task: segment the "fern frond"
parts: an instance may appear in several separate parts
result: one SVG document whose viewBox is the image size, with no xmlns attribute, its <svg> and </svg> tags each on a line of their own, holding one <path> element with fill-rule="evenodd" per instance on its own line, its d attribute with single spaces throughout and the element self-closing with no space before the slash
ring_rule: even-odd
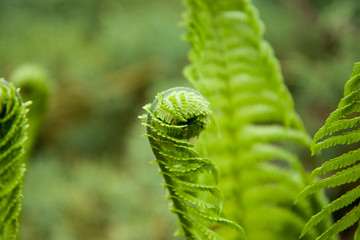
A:
<svg viewBox="0 0 360 240">
<path fill-rule="evenodd" d="M 278 235 L 279 239 L 298 239 L 299 237 L 298 233 L 300 232 L 306 222 L 306 221 L 302 216 L 298 214 L 294 211 L 288 211 L 286 208 L 277 206 L 265 207 L 267 206 L 262 206 L 253 211 L 253 214 L 249 216 L 248 220 L 249 222 L 249 228 L 251 235 L 248 237 L 251 239 L 260 239 L 254 236 L 258 236 L 259 228 L 264 230 L 261 231 L 267 232 L 269 236 Z M 316 237 L 317 233 L 315 229 L 311 229 L 313 230 L 307 235 L 308 239 L 313 239 Z M 265 237 L 264 239 L 269 239 Z M 278 233 L 282 232 L 282 234 Z"/>
<path fill-rule="evenodd" d="M 170 89 L 157 95 L 153 103 L 144 107 L 148 114 L 142 117 L 147 130 L 147 134 L 151 147 L 156 158 L 155 162 L 158 163 L 165 182 L 164 187 L 168 188 L 169 198 L 173 204 L 171 211 L 177 215 L 182 229 L 187 239 L 199 239 L 222 240 L 222 237 L 209 228 L 210 225 L 216 224 L 222 226 L 231 227 L 239 232 L 240 237 L 244 236 L 243 230 L 239 225 L 234 222 L 221 217 L 222 205 L 222 200 L 220 190 L 215 186 L 211 186 L 199 183 L 198 179 L 206 173 L 210 173 L 216 184 L 218 177 L 217 168 L 210 159 L 204 158 L 194 149 L 194 145 L 187 141 L 191 138 L 197 137 L 207 124 L 210 111 L 208 107 L 209 103 L 202 95 L 193 89 L 180 87 Z M 212 198 L 211 202 L 208 200 Z"/>
<path fill-rule="evenodd" d="M 360 186 L 359 186 L 354 189 L 341 196 L 341 197 L 335 200 L 330 204 L 326 206 L 317 214 L 312 217 L 309 221 L 304 228 L 302 235 L 306 233 L 310 228 L 316 225 L 323 220 L 329 215 L 338 210 L 349 205 L 355 201 L 356 199 L 360 197 Z"/>
<path fill-rule="evenodd" d="M 306 188 L 300 193 L 299 198 L 301 198 L 310 194 L 312 194 L 321 190 L 324 188 L 331 188 L 335 187 L 349 183 L 354 182 L 360 178 L 360 166 L 359 164 L 354 166 L 338 172 L 336 173 L 332 176 L 328 178 L 326 178 L 314 183 Z"/>
<path fill-rule="evenodd" d="M 18 218 L 21 207 L 22 191 L 22 180 L 25 170 L 25 166 L 21 159 L 24 152 L 24 145 L 26 138 L 27 121 L 26 116 L 28 103 L 23 103 L 18 92 L 13 85 L 6 82 L 2 79 L 0 79 L 0 240 L 11 240 L 16 239 L 18 230 Z"/>
<path fill-rule="evenodd" d="M 359 221 L 360 215 L 360 205 L 359 205 L 355 207 L 350 211 L 342 218 L 335 223 L 326 231 L 320 236 L 316 239 L 319 240 L 324 240 L 328 239 L 332 236 L 333 236 L 346 229 L 352 226 L 357 222 Z"/>
<path fill-rule="evenodd" d="M 295 111 L 291 96 L 283 80 L 279 64 L 270 46 L 263 38 L 264 28 L 257 11 L 250 0 L 186 0 L 187 11 L 184 16 L 185 23 L 188 29 L 185 39 L 189 41 L 192 47 L 189 56 L 191 63 L 183 72 L 192 85 L 206 97 L 211 105 L 215 121 L 209 124 L 208 130 L 200 136 L 200 141 L 209 156 L 215 161 L 221 172 L 224 180 L 220 184 L 227 204 L 224 210 L 234 219 L 243 225 L 250 239 L 258 240 L 261 231 L 269 233 L 266 239 L 275 239 L 286 232 L 285 221 L 267 219 L 269 228 L 255 224 L 264 220 L 256 210 L 264 206 L 280 208 L 279 214 L 284 214 L 284 219 L 293 215 L 300 219 L 297 223 L 288 221 L 289 225 L 294 224 L 297 233 L 291 235 L 294 240 L 301 234 L 300 222 L 305 223 L 311 215 L 319 210 L 317 205 L 305 200 L 296 208 L 292 206 L 296 196 L 306 184 L 308 178 L 296 154 L 287 149 L 289 142 L 310 147 L 311 139 L 305 130 L 302 121 Z M 282 193 L 282 197 L 274 195 L 269 204 L 268 195 L 251 194 L 271 185 Z M 245 205 L 250 193 L 257 205 Z M 282 171 L 288 172 L 290 176 L 282 178 Z M 306 208 L 305 215 L 298 208 Z M 227 239 L 237 239 L 235 235 Z M 254 217 L 252 223 L 247 220 Z M 284 198 L 288 201 L 285 205 Z"/>
<path fill-rule="evenodd" d="M 360 101 L 358 93 L 360 84 L 360 63 L 356 63 L 353 72 L 344 89 L 344 96 L 339 103 L 338 108 L 332 113 L 326 121 L 324 126 L 316 133 L 312 145 L 312 153 L 314 154 L 321 150 L 327 149 L 340 144 L 352 144 L 360 141 L 358 128 L 359 124 L 359 117 L 353 114 L 359 113 L 360 107 Z M 304 189 L 298 197 L 300 199 L 321 190 L 325 188 L 341 186 L 348 183 L 357 181 L 360 177 L 360 165 L 358 162 L 360 158 L 360 149 L 356 149 L 335 157 L 334 157 L 312 172 L 312 177 L 323 175 L 332 171 L 337 171 L 337 172 L 321 180 L 316 181 Z M 326 206 L 317 214 L 312 217 L 303 230 L 302 237 L 312 227 L 319 223 L 334 212 L 355 202 L 360 196 L 360 188 L 359 186 L 346 193 L 333 201 Z M 356 206 L 318 237 L 317 240 L 322 240 L 327 239 L 348 228 L 360 220 L 360 206 Z"/>
<path fill-rule="evenodd" d="M 285 128 L 280 125 L 269 125 L 265 126 L 253 125 L 244 126 L 240 134 L 242 134 L 242 138 L 244 138 L 244 141 L 257 142 L 271 142 L 275 141 L 280 142 L 292 141 L 304 145 L 310 145 L 311 141 L 307 133 L 303 131 L 296 129 L 291 129 Z"/>
<path fill-rule="evenodd" d="M 323 175 L 331 171 L 338 169 L 344 168 L 348 166 L 352 165 L 356 163 L 360 160 L 360 149 L 355 149 L 357 150 L 350 151 L 339 156 L 329 160 L 319 167 L 314 170 L 311 174 L 313 180 L 316 176 Z"/>
</svg>

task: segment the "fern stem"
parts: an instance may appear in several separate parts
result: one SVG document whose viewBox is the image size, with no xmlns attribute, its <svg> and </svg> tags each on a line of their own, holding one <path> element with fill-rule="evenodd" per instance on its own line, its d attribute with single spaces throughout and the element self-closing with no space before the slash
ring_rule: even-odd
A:
<svg viewBox="0 0 360 240">
<path fill-rule="evenodd" d="M 182 213 L 186 212 L 186 208 L 183 206 L 182 202 L 177 199 L 176 193 L 173 187 L 169 187 L 175 185 L 171 178 L 166 174 L 163 174 L 163 177 L 166 184 L 169 195 L 169 200 L 170 198 L 173 204 L 173 208 L 176 210 L 172 212 L 175 213 L 179 219 L 181 223 L 182 229 L 187 240 L 188 239 L 196 239 L 190 229 L 192 229 L 192 223 L 185 218 Z M 160 172 L 169 173 L 164 164 L 159 163 Z M 155 154 L 154 154 L 157 158 L 160 157 Z"/>
</svg>

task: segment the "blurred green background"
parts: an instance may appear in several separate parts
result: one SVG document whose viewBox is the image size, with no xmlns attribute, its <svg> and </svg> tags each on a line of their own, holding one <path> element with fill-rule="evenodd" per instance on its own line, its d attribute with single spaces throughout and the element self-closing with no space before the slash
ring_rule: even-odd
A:
<svg viewBox="0 0 360 240">
<path fill-rule="evenodd" d="M 146 131 L 136 116 L 143 113 L 142 106 L 153 99 L 155 93 L 174 86 L 189 86 L 182 74 L 182 69 L 188 62 L 187 58 L 188 44 L 180 39 L 185 30 L 180 25 L 183 8 L 181 1 L 153 0 L 0 0 L 0 76 L 7 78 L 22 64 L 36 64 L 46 69 L 49 75 L 50 95 L 47 114 L 28 162 L 24 185 L 24 195 L 20 234 L 22 240 L 137 240 L 142 239 L 151 240 L 182 239 L 172 236 L 177 227 L 175 217 L 167 212 L 169 203 L 165 200 L 166 193 L 161 186 L 162 179 L 155 164 L 149 164 L 153 157 L 146 138 L 139 136 Z M 353 62 L 360 60 L 360 2 L 356 0 L 254 0 L 266 25 L 266 39 L 272 44 L 281 63 L 287 84 L 294 97 L 295 105 L 311 135 L 319 128 L 341 98 L 344 84 L 352 70 Z M 304 165 L 310 170 L 324 161 L 321 156 L 310 158 L 309 152 L 303 152 Z M 331 199 L 346 189 L 329 192 Z M 347 233 L 343 233 L 343 239 L 350 239 Z"/>
</svg>

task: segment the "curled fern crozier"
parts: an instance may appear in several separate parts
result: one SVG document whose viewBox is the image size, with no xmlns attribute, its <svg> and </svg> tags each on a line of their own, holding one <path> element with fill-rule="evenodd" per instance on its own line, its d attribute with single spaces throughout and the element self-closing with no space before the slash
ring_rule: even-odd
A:
<svg viewBox="0 0 360 240">
<path fill-rule="evenodd" d="M 360 142 L 360 134 L 359 130 L 360 118 L 358 115 L 360 111 L 360 62 L 355 64 L 353 72 L 344 89 L 344 96 L 339 103 L 338 108 L 330 114 L 323 127 L 315 134 L 312 146 L 312 153 L 313 155 L 322 150 L 330 149 L 337 145 L 348 145 Z M 329 160 L 313 171 L 311 175 L 313 179 L 322 175 L 327 175 L 325 178 L 315 181 L 302 191 L 298 198 L 299 199 L 317 192 L 325 188 L 331 188 L 354 182 L 360 179 L 360 149 L 358 148 L 335 157 Z M 348 228 L 358 222 L 360 218 L 360 206 L 358 202 L 360 198 L 360 186 L 357 186 L 331 202 L 309 220 L 304 229 L 302 235 L 303 235 L 312 227 L 318 224 L 333 213 L 356 202 L 355 206 L 329 228 L 320 235 L 316 240 L 325 240 Z M 358 229 L 354 239 L 360 239 L 360 230 Z"/>
<path fill-rule="evenodd" d="M 210 173 L 215 182 L 217 182 L 218 176 L 217 169 L 211 160 L 203 157 L 194 149 L 194 145 L 188 140 L 197 137 L 206 126 L 208 122 L 208 117 L 210 113 L 209 104 L 201 94 L 193 89 L 181 87 L 176 87 L 158 94 L 156 98 L 152 104 L 148 104 L 144 108 L 148 113 L 143 116 L 144 124 L 147 128 L 147 135 L 152 149 L 165 182 L 164 186 L 167 188 L 172 205 L 171 211 L 178 216 L 180 226 L 182 231 L 187 239 L 223 239 L 222 237 L 209 228 L 214 227 L 226 226 L 239 230 L 239 235 L 243 236 L 243 231 L 241 227 L 235 223 L 222 217 L 221 216 L 222 202 L 220 190 L 215 186 L 211 186 L 198 181 L 200 177 L 206 178 L 206 173 Z"/>
<path fill-rule="evenodd" d="M 27 112 L 26 108 L 27 104 L 22 103 L 21 99 L 19 94 L 12 84 L 8 83 L 2 79 L 0 79 L 0 240 L 9 240 L 16 239 L 18 228 L 18 218 L 21 207 L 22 191 L 22 180 L 25 170 L 24 164 L 21 160 L 21 156 L 23 155 L 23 148 L 26 137 L 27 120 L 25 116 Z"/>
</svg>

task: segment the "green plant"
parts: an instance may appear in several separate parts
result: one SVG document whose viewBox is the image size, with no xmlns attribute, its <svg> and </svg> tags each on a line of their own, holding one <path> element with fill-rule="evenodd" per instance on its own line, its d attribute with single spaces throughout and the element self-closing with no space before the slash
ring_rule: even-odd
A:
<svg viewBox="0 0 360 240">
<path fill-rule="evenodd" d="M 0 163 L 0 240 L 10 240 L 16 238 L 18 230 L 18 218 L 21 207 L 22 191 L 22 180 L 25 170 L 25 165 L 21 158 L 24 152 L 23 150 L 26 137 L 27 120 L 26 115 L 29 102 L 23 103 L 18 92 L 13 85 L 6 82 L 2 79 L 0 79 Z"/>
<path fill-rule="evenodd" d="M 219 167 L 222 177 L 220 185 L 225 195 L 225 211 L 245 228 L 249 239 L 297 239 L 306 221 L 320 204 L 316 198 L 313 202 L 305 202 L 293 207 L 293 202 L 299 191 L 305 186 L 307 177 L 296 154 L 289 146 L 290 141 L 309 148 L 311 139 L 305 131 L 301 120 L 294 110 L 292 99 L 283 81 L 278 62 L 270 46 L 263 38 L 263 26 L 258 17 L 258 13 L 250 1 L 240 1 L 230 0 L 224 1 L 190 0 L 186 2 L 189 9 L 184 18 L 189 29 L 186 39 L 190 41 L 192 48 L 190 55 L 191 65 L 185 69 L 185 74 L 191 82 L 210 102 L 215 121 L 201 137 L 201 140 L 206 147 L 207 153 Z M 308 238 L 315 236 L 313 231 Z M 228 236 L 230 240 L 237 236 Z"/>
<path fill-rule="evenodd" d="M 156 158 L 155 162 L 158 163 L 165 182 L 164 187 L 168 189 L 169 197 L 173 204 L 171 211 L 178 216 L 181 230 L 185 235 L 187 239 L 224 239 L 207 227 L 206 224 L 211 223 L 216 223 L 233 228 L 239 231 L 239 235 L 243 236 L 243 229 L 235 223 L 224 218 L 220 217 L 222 210 L 222 203 L 220 190 L 216 187 L 198 183 L 199 178 L 204 177 L 204 173 L 210 173 L 216 182 L 218 181 L 218 175 L 217 170 L 212 161 L 201 156 L 198 152 L 193 149 L 193 144 L 189 142 L 189 139 L 197 137 L 207 124 L 210 111 L 208 107 L 209 104 L 203 96 L 198 92 L 192 89 L 179 87 L 167 90 L 158 95 L 152 104 L 148 104 L 143 108 L 149 113 L 143 116 L 144 124 L 147 128 L 147 135 L 152 149 Z M 213 197 L 213 202 L 206 201 L 207 193 Z"/>
<path fill-rule="evenodd" d="M 311 145 L 311 140 L 294 108 L 292 98 L 283 80 L 279 64 L 270 46 L 263 38 L 263 27 L 256 10 L 250 0 L 225 0 L 221 1 L 203 0 L 186 0 L 188 11 L 184 14 L 185 24 L 189 30 L 185 37 L 190 43 L 192 48 L 189 55 L 192 64 L 185 69 L 185 75 L 195 88 L 204 95 L 210 104 L 213 118 L 206 130 L 199 137 L 198 151 L 214 160 L 221 173 L 219 187 L 224 193 L 224 212 L 244 228 L 247 239 L 255 240 L 262 239 L 286 240 L 302 238 L 312 240 L 325 231 L 334 232 L 323 239 L 338 239 L 330 215 L 323 215 L 321 224 L 310 224 L 302 231 L 311 216 L 322 209 L 328 203 L 322 192 L 307 198 L 298 198 L 297 205 L 293 204 L 302 189 L 308 184 L 309 176 L 304 170 L 296 152 L 296 144 L 309 149 Z M 169 120 L 169 116 L 179 116 L 178 109 L 167 102 L 156 117 Z M 215 229 L 225 239 L 239 239 L 238 233 Z M 176 159 L 176 151 L 172 150 L 165 155 L 170 159 Z M 191 161 L 180 164 L 183 169 L 191 169 Z M 176 130 L 181 132 L 182 124 L 179 120 L 171 122 L 178 124 Z M 165 138 L 171 129 L 166 129 L 161 135 Z M 148 112 L 152 112 L 152 108 L 149 104 L 145 108 Z M 150 139 L 154 154 L 158 157 L 154 145 Z M 197 136 L 203 125 L 192 135 Z M 187 239 L 193 239 L 186 234 Z M 162 128 L 166 126 L 156 124 Z"/>
<path fill-rule="evenodd" d="M 359 100 L 360 92 L 359 88 L 360 84 L 360 63 L 356 63 L 352 74 L 344 88 L 344 96 L 339 103 L 338 107 L 327 119 L 324 126 L 315 134 L 311 148 L 313 155 L 323 150 L 339 145 L 351 145 L 360 141 L 359 128 L 360 118 L 358 114 L 360 111 L 360 104 Z M 358 164 L 360 157 L 360 151 L 357 147 L 356 149 L 335 157 L 326 162 L 321 166 L 314 170 L 311 175 L 312 179 L 318 176 L 327 174 L 336 170 L 337 172 L 311 184 L 300 193 L 299 199 L 319 191 L 325 188 L 331 188 L 357 181 L 360 177 L 360 164 Z M 347 192 L 324 207 L 318 214 L 314 215 L 306 225 L 302 234 L 303 235 L 312 227 L 316 225 L 336 211 L 352 204 L 360 198 L 360 186 L 358 186 Z M 328 239 L 332 236 L 350 227 L 359 221 L 360 217 L 360 206 L 357 202 L 354 207 L 344 216 L 325 231 L 316 239 L 321 240 Z M 356 240 L 360 239 L 360 226 L 354 235 Z"/>
</svg>

